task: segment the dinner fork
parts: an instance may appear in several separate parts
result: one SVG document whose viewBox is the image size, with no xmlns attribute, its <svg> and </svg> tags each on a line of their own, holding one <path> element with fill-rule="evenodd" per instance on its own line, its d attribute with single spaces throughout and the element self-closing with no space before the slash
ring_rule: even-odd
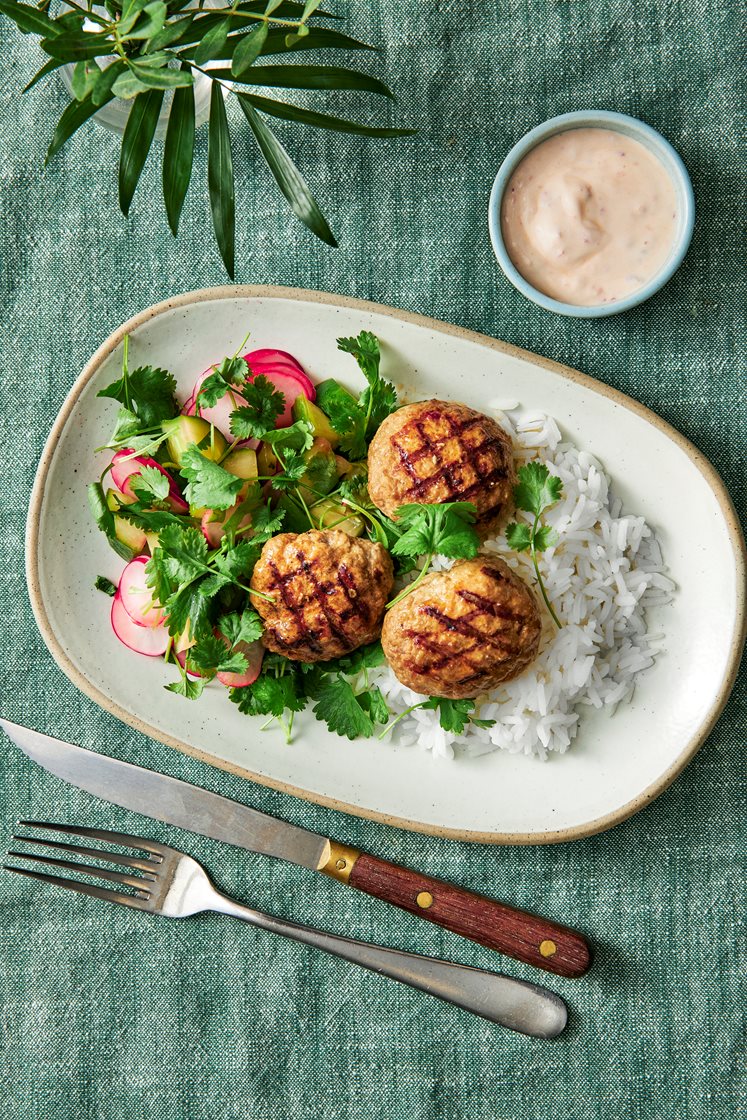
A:
<svg viewBox="0 0 747 1120">
<path fill-rule="evenodd" d="M 6 870 L 145 912 L 178 919 L 210 910 L 239 918 L 260 928 L 319 949 L 423 991 L 518 1032 L 541 1038 L 553 1038 L 566 1027 L 567 1008 L 559 996 L 537 985 L 475 968 L 343 937 L 281 919 L 244 906 L 218 891 L 198 861 L 164 844 L 131 835 L 92 828 L 22 820 L 21 826 L 99 842 L 133 850 L 121 852 L 67 841 L 16 835 L 13 841 L 36 846 L 52 854 L 11 850 L 8 856 L 49 867 L 77 872 L 113 885 L 107 886 L 61 876 L 50 871 L 5 865 Z M 115 865 L 115 870 L 69 859 L 69 855 L 86 857 Z"/>
</svg>

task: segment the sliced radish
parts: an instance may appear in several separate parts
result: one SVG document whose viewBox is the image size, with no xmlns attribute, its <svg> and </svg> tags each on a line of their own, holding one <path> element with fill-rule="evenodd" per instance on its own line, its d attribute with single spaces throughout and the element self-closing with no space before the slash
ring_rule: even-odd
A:
<svg viewBox="0 0 747 1120">
<path fill-rule="evenodd" d="M 134 475 L 138 475 L 145 466 L 155 468 L 168 479 L 170 488 L 168 500 L 174 513 L 189 513 L 188 505 L 181 496 L 175 480 L 157 461 L 147 456 L 136 455 L 131 449 L 123 449 L 114 455 L 111 466 L 111 475 L 116 488 L 133 501 L 136 496 L 131 488 L 130 480 Z"/>
<path fill-rule="evenodd" d="M 236 504 L 227 510 L 215 511 L 209 509 L 204 512 L 201 519 L 201 530 L 211 548 L 218 548 L 224 535 L 224 525 L 238 508 Z M 241 520 L 238 527 L 243 529 L 251 525 L 252 520 L 250 515 L 246 514 Z"/>
<path fill-rule="evenodd" d="M 265 650 L 260 640 L 251 643 L 239 642 L 234 648 L 245 656 L 247 660 L 247 669 L 240 673 L 220 672 L 216 674 L 218 680 L 227 687 L 245 687 L 255 682 L 259 675 Z"/>
<path fill-rule="evenodd" d="M 186 402 L 184 403 L 180 411 L 182 415 L 192 415 L 194 410 L 194 390 Z"/>
<path fill-rule="evenodd" d="M 256 373 L 259 369 L 278 364 L 289 364 L 304 373 L 303 367 L 293 355 L 281 350 L 264 348 L 255 350 L 244 355 L 244 359 L 249 366 L 252 373 Z"/>
<path fill-rule="evenodd" d="M 202 384 L 213 371 L 212 367 L 200 375 L 195 385 L 193 393 L 193 412 L 214 425 L 229 441 L 233 438 L 230 428 L 230 414 L 236 409 L 243 406 L 247 403 L 237 390 L 227 390 L 223 397 L 213 406 L 207 407 L 200 404 L 199 395 L 199 390 Z"/>
<path fill-rule="evenodd" d="M 111 614 L 110 618 L 113 631 L 118 639 L 126 646 L 133 651 L 150 657 L 161 656 L 165 653 L 170 639 L 167 628 L 164 624 L 154 627 L 142 626 L 132 620 L 125 607 L 118 591 L 112 602 Z"/>
<path fill-rule="evenodd" d="M 315 397 L 315 391 L 313 386 L 306 375 L 287 364 L 282 367 L 276 366 L 255 372 L 253 376 L 264 376 L 283 394 L 285 407 L 283 412 L 276 421 L 276 428 L 288 427 L 293 423 L 292 412 L 292 406 L 297 397 L 302 396 L 313 401 Z"/>
<path fill-rule="evenodd" d="M 146 572 L 147 558 L 138 556 L 125 567 L 119 582 L 118 591 L 124 606 L 133 621 L 140 626 L 157 627 L 165 620 L 164 610 L 153 602 L 153 592 L 146 582 Z"/>
</svg>

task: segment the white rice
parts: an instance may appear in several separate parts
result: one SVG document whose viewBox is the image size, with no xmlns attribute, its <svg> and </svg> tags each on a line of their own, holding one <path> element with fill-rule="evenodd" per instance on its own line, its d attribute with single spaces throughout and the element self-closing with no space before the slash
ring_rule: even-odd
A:
<svg viewBox="0 0 747 1120">
<path fill-rule="evenodd" d="M 402 719 L 393 733 L 399 745 L 417 745 L 438 757 L 452 759 L 460 754 L 474 756 L 501 749 L 545 759 L 550 751 L 564 753 L 575 739 L 584 705 L 613 712 L 618 704 L 630 698 L 638 676 L 652 665 L 660 636 L 648 633 L 646 609 L 670 602 L 675 585 L 665 574 L 659 543 L 643 518 L 624 511 L 600 462 L 564 440 L 553 418 L 541 412 L 523 410 L 514 402 L 492 402 L 497 421 L 513 436 L 517 466 L 535 458 L 563 480 L 563 497 L 543 518 L 559 533 L 556 545 L 540 556 L 539 564 L 548 594 L 563 627 L 558 631 L 537 594 L 544 613 L 541 652 L 531 667 L 516 679 L 477 699 L 478 717 L 497 721 L 487 730 L 469 725 L 461 737 L 441 729 L 437 712 L 417 710 Z M 388 666 L 376 671 L 375 678 L 395 716 L 423 698 L 401 685 Z M 529 554 L 514 554 L 501 534 L 484 542 L 483 552 L 499 553 L 532 587 L 536 582 Z M 449 568 L 453 562 L 441 556 L 434 563 L 434 568 Z"/>
</svg>

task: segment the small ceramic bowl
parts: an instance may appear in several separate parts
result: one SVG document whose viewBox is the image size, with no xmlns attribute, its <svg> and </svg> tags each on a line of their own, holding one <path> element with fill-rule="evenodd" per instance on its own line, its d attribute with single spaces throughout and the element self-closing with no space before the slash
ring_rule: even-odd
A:
<svg viewBox="0 0 747 1120">
<path fill-rule="evenodd" d="M 527 133 L 510 151 L 504 160 L 494 182 L 489 202 L 489 226 L 491 239 L 496 258 L 507 278 L 524 296 L 541 307 L 559 314 L 580 318 L 598 318 L 620 313 L 645 301 L 667 282 L 681 263 L 688 249 L 694 225 L 694 195 L 687 171 L 679 155 L 659 133 L 639 120 L 624 114 L 601 110 L 589 110 L 569 113 L 552 118 Z M 639 142 L 655 156 L 669 174 L 675 190 L 678 220 L 674 239 L 668 259 L 656 275 L 640 289 L 617 301 L 595 306 L 581 306 L 564 303 L 541 292 L 525 279 L 512 262 L 503 239 L 501 225 L 501 210 L 504 191 L 519 162 L 539 144 L 564 130 L 595 127 L 617 131 Z"/>
</svg>

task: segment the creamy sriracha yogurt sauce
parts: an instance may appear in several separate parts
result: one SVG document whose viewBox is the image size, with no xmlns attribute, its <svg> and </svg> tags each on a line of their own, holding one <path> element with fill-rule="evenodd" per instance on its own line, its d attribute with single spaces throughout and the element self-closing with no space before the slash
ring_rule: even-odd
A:
<svg viewBox="0 0 747 1120">
<path fill-rule="evenodd" d="M 668 257 L 676 236 L 677 206 L 673 183 L 662 163 L 639 142 L 613 130 L 593 127 L 566 130 L 540 143 L 521 160 L 508 183 L 503 197 L 501 219 L 504 243 L 514 266 L 538 290 L 560 301 L 578 306 L 595 306 L 621 299 L 640 289 L 658 273 Z"/>
</svg>

